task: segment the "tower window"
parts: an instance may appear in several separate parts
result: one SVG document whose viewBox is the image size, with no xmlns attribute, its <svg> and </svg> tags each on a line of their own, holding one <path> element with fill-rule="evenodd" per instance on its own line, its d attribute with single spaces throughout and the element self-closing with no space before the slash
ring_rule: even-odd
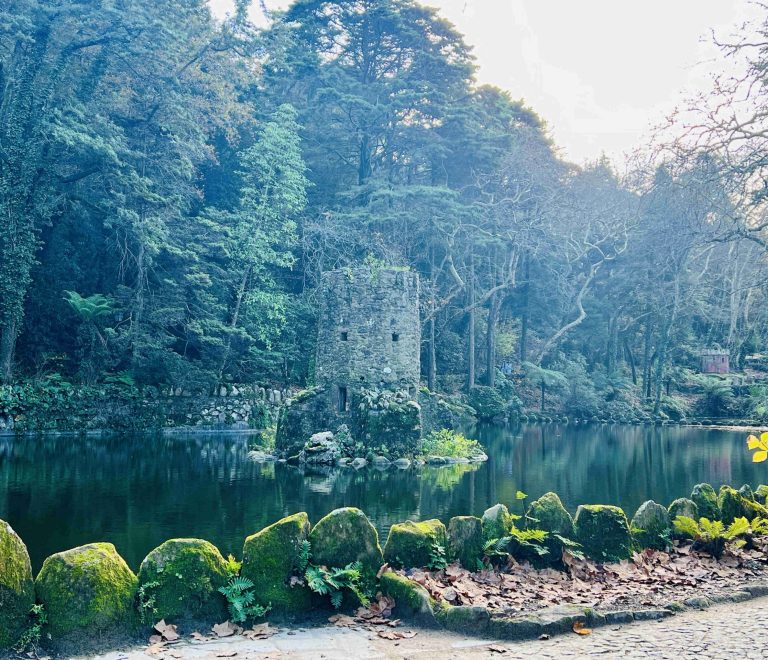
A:
<svg viewBox="0 0 768 660">
<path fill-rule="evenodd" d="M 394 342 L 398 342 L 399 340 L 399 334 L 397 333 L 392 333 L 392 341 Z"/>
<path fill-rule="evenodd" d="M 340 333 L 340 337 L 341 341 L 345 342 L 348 341 L 348 333 L 347 331 L 343 331 Z"/>
<path fill-rule="evenodd" d="M 338 412 L 348 412 L 348 395 L 346 386 L 338 386 Z"/>
</svg>

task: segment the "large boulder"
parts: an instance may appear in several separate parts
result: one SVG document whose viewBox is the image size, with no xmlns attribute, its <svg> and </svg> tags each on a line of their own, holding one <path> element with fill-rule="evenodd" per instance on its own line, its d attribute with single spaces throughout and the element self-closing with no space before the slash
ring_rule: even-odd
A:
<svg viewBox="0 0 768 660">
<path fill-rule="evenodd" d="M 34 603 L 34 586 L 29 555 L 24 543 L 7 522 L 0 520 L 0 650 L 11 647 L 18 639 L 26 626 L 30 609 Z"/>
<path fill-rule="evenodd" d="M 247 538 L 244 543 L 241 575 L 254 583 L 254 591 L 259 604 L 272 607 L 275 612 L 285 614 L 307 611 L 311 606 L 311 592 L 305 587 L 298 583 L 291 584 L 291 578 L 298 574 L 301 562 L 301 557 L 305 542 L 309 540 L 310 525 L 307 513 L 298 513 L 282 519 Z"/>
<path fill-rule="evenodd" d="M 384 558 L 388 564 L 410 568 L 416 568 L 431 567 L 438 546 L 444 550 L 447 545 L 447 532 L 444 524 L 438 518 L 421 522 L 408 521 L 391 526 L 384 550 Z"/>
<path fill-rule="evenodd" d="M 364 591 L 369 592 L 375 588 L 376 575 L 384 562 L 377 531 L 370 521 L 360 509 L 349 507 L 334 510 L 320 520 L 314 527 L 309 536 L 312 552 L 312 560 L 314 564 L 340 568 L 354 562 L 361 562 L 363 577 L 361 584 Z"/>
<path fill-rule="evenodd" d="M 329 465 L 334 465 L 342 455 L 342 448 L 339 442 L 334 438 L 334 434 L 327 430 L 326 432 L 316 433 L 312 435 L 299 454 L 299 462 L 308 464 Z"/>
<path fill-rule="evenodd" d="M 565 544 L 554 535 L 556 535 L 569 539 L 575 539 L 575 532 L 573 518 L 563 505 L 558 495 L 553 492 L 548 492 L 535 501 L 531 503 L 526 515 L 529 527 L 546 531 L 548 535 L 544 542 L 549 554 L 544 558 L 550 561 L 560 561 Z"/>
<path fill-rule="evenodd" d="M 703 517 L 713 521 L 720 519 L 720 512 L 718 506 L 718 499 L 717 494 L 709 483 L 702 483 L 694 486 L 690 499 L 696 504 L 699 517 Z"/>
<path fill-rule="evenodd" d="M 649 499 L 640 506 L 631 521 L 632 534 L 640 547 L 664 550 L 670 545 L 672 533 L 672 527 L 669 514 L 666 508 Z"/>
<path fill-rule="evenodd" d="M 691 500 L 687 498 L 678 498 L 671 503 L 668 509 L 668 513 L 671 521 L 673 521 L 679 516 L 684 516 L 695 520 L 699 520 L 698 508 L 696 504 Z"/>
<path fill-rule="evenodd" d="M 200 621 L 222 621 L 226 614 L 226 602 L 219 589 L 227 583 L 231 574 L 226 561 L 216 547 L 207 541 L 198 539 L 170 539 L 150 552 L 141 564 L 138 576 L 140 585 L 143 589 L 145 601 L 152 602 L 154 621 L 144 621 L 150 624 L 161 618 L 174 623 L 179 620 Z"/>
<path fill-rule="evenodd" d="M 485 511 L 481 519 L 483 535 L 484 541 L 501 538 L 508 535 L 515 518 L 510 514 L 508 508 L 503 504 L 496 504 Z"/>
<path fill-rule="evenodd" d="M 628 558 L 631 554 L 631 538 L 629 526 L 625 513 L 620 507 L 605 505 L 579 505 L 574 521 L 576 539 L 583 547 L 586 554 L 594 559 L 601 561 L 618 561 Z"/>
<path fill-rule="evenodd" d="M 392 457 L 412 456 L 418 453 L 422 434 L 421 417 L 421 408 L 417 401 L 411 399 L 407 391 L 383 390 L 366 390 L 353 392 L 351 404 L 352 420 L 352 435 L 368 449 L 377 452 L 383 445 Z"/>
<path fill-rule="evenodd" d="M 111 543 L 92 543 L 52 555 L 46 559 L 35 581 L 35 588 L 38 601 L 43 604 L 48 616 L 48 630 L 54 643 L 61 643 L 83 639 L 96 640 L 108 636 L 121 636 L 130 633 L 136 623 L 134 605 L 138 584 L 137 578 Z"/>
<path fill-rule="evenodd" d="M 448 539 L 448 557 L 452 560 L 458 560 L 463 567 L 469 570 L 477 570 L 482 558 L 484 549 L 481 519 L 474 516 L 457 516 L 450 519 L 447 531 Z"/>
<path fill-rule="evenodd" d="M 321 387 L 314 387 L 298 393 L 281 407 L 278 417 L 276 436 L 276 450 L 281 454 L 287 457 L 297 457 L 309 438 L 320 429 L 333 428 L 336 415 L 332 412 L 327 391 Z"/>
<path fill-rule="evenodd" d="M 761 504 L 765 505 L 767 503 L 766 500 L 768 497 L 768 485 L 760 484 L 754 492 L 754 496 L 756 501 Z"/>
<path fill-rule="evenodd" d="M 764 517 L 768 516 L 768 511 L 760 504 L 753 499 L 747 498 L 739 491 L 725 485 L 721 487 L 718 496 L 718 507 L 720 511 L 722 523 L 729 525 L 735 518 L 744 517 L 751 521 L 757 517 Z"/>
</svg>

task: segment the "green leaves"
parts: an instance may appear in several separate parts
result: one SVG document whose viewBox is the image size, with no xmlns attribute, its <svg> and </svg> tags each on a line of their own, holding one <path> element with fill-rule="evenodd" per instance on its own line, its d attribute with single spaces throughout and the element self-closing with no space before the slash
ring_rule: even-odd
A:
<svg viewBox="0 0 768 660">
<path fill-rule="evenodd" d="M 254 591 L 254 585 L 252 581 L 242 576 L 237 576 L 231 578 L 227 585 L 219 588 L 219 592 L 223 594 L 227 601 L 231 620 L 235 623 L 242 623 L 251 618 L 261 618 L 272 608 L 269 606 L 264 607 L 256 602 L 256 595 Z"/>
</svg>

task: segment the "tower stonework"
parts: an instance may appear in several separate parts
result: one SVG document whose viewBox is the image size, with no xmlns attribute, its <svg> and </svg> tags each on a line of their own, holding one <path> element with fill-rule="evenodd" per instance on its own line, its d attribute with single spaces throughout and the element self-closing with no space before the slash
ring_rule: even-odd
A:
<svg viewBox="0 0 768 660">
<path fill-rule="evenodd" d="M 326 272 L 321 278 L 319 319 L 316 355 L 316 383 L 323 387 L 330 399 L 329 403 L 337 413 L 348 412 L 352 394 L 363 389 L 383 389 L 405 391 L 413 399 L 417 395 L 420 373 L 420 352 L 419 281 L 417 273 L 395 268 L 356 268 Z"/>
</svg>

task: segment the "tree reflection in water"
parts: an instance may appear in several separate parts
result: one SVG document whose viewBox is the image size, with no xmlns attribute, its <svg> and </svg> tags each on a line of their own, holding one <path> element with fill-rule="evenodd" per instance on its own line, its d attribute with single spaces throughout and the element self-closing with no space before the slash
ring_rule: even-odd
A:
<svg viewBox="0 0 768 660">
<path fill-rule="evenodd" d="M 752 464 L 742 432 L 667 427 L 520 425 L 507 427 L 485 426 L 466 430 L 484 444 L 491 459 L 484 465 L 379 470 L 350 468 L 306 471 L 283 464 L 257 464 L 247 458 L 247 436 L 229 433 L 152 436 L 75 437 L 71 436 L 0 437 L 0 518 L 9 521 L 27 543 L 35 569 L 51 553 L 88 542 L 102 540 L 113 542 L 134 570 L 148 551 L 170 537 L 201 537 L 216 543 L 224 553 L 240 554 L 245 536 L 288 514 L 305 510 L 313 521 L 339 506 L 359 506 L 373 519 L 383 537 L 393 522 L 438 517 L 446 521 L 453 515 L 479 514 L 498 500 L 516 508 L 515 492 L 522 489 L 531 499 L 554 489 L 572 512 L 579 503 L 608 503 L 623 506 L 630 516 L 641 502 L 652 498 L 666 505 L 676 497 L 687 495 L 696 483 L 709 480 L 716 488 L 723 483 L 756 485 L 768 479 L 764 466 Z"/>
</svg>

